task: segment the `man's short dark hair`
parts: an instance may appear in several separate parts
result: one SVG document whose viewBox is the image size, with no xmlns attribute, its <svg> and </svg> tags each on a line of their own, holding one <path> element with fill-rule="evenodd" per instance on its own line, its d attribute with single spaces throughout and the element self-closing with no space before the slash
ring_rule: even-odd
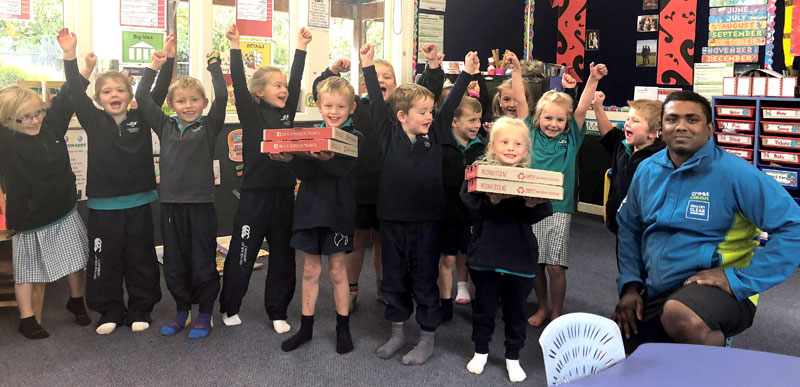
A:
<svg viewBox="0 0 800 387">
<path fill-rule="evenodd" d="M 706 123 L 708 124 L 712 122 L 712 110 L 710 102 L 704 97 L 692 91 L 684 90 L 671 93 L 666 98 L 663 104 L 665 107 L 669 102 L 676 101 L 695 102 L 701 106 L 706 117 Z M 664 113 L 667 110 L 663 110 L 662 117 Z"/>
</svg>

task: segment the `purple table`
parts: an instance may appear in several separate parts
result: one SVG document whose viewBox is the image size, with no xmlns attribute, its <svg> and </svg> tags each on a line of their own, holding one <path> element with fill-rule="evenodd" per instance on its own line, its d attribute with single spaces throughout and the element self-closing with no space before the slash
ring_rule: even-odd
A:
<svg viewBox="0 0 800 387">
<path fill-rule="evenodd" d="M 710 386 L 787 386 L 800 384 L 800 357 L 796 357 L 742 349 L 682 344 L 649 343 L 641 346 L 627 358 L 616 365 L 599 373 L 568 384 L 570 386 Z"/>
</svg>

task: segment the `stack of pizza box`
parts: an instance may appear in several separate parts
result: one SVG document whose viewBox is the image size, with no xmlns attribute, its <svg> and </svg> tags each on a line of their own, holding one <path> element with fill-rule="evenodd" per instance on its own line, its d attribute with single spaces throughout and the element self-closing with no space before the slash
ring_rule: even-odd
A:
<svg viewBox="0 0 800 387">
<path fill-rule="evenodd" d="M 358 136 L 340 129 L 331 127 L 326 127 L 322 128 L 303 128 L 281 129 L 265 129 L 263 132 L 263 141 L 261 144 L 261 153 L 281 153 L 288 152 L 292 153 L 303 152 L 313 152 L 330 151 L 340 155 L 354 157 L 358 157 Z"/>
<path fill-rule="evenodd" d="M 478 164 L 468 167 L 465 172 L 465 178 L 468 182 L 468 192 L 498 193 L 517 196 L 532 197 L 559 200 L 563 200 L 563 173 L 535 169 L 503 166 Z"/>
</svg>

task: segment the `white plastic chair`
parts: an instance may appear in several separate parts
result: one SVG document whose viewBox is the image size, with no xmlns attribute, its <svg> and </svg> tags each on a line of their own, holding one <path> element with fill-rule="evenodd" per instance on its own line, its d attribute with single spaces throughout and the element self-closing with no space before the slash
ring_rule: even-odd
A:
<svg viewBox="0 0 800 387">
<path fill-rule="evenodd" d="M 561 316 L 550 323 L 543 331 L 539 339 L 543 354 L 548 386 L 557 385 L 580 379 L 586 376 L 595 374 L 626 358 L 621 333 L 616 323 L 607 318 L 587 313 L 569 313 Z"/>
</svg>

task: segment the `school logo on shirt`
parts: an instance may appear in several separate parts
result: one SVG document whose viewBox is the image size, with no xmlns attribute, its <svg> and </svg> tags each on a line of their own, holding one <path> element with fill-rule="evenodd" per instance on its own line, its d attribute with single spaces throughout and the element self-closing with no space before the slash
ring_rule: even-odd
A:
<svg viewBox="0 0 800 387">
<path fill-rule="evenodd" d="M 137 133 L 140 131 L 140 127 L 136 126 L 138 125 L 138 121 L 132 121 L 125 124 L 127 126 L 126 130 L 130 133 Z"/>
<path fill-rule="evenodd" d="M 280 120 L 283 125 L 287 127 L 291 126 L 291 123 L 289 119 L 289 115 L 287 114 L 286 114 L 282 116 L 281 120 Z"/>
<path fill-rule="evenodd" d="M 197 126 L 196 127 L 191 129 L 191 132 L 195 133 L 201 130 L 202 130 L 202 124 L 201 124 Z"/>
<path fill-rule="evenodd" d="M 687 205 L 685 217 L 689 219 L 705 221 L 709 221 L 710 201 L 710 196 L 708 192 L 692 192 Z"/>
<path fill-rule="evenodd" d="M 420 137 L 425 148 L 430 148 L 431 146 L 431 142 L 428 134 L 425 134 L 421 136 Z"/>
</svg>

